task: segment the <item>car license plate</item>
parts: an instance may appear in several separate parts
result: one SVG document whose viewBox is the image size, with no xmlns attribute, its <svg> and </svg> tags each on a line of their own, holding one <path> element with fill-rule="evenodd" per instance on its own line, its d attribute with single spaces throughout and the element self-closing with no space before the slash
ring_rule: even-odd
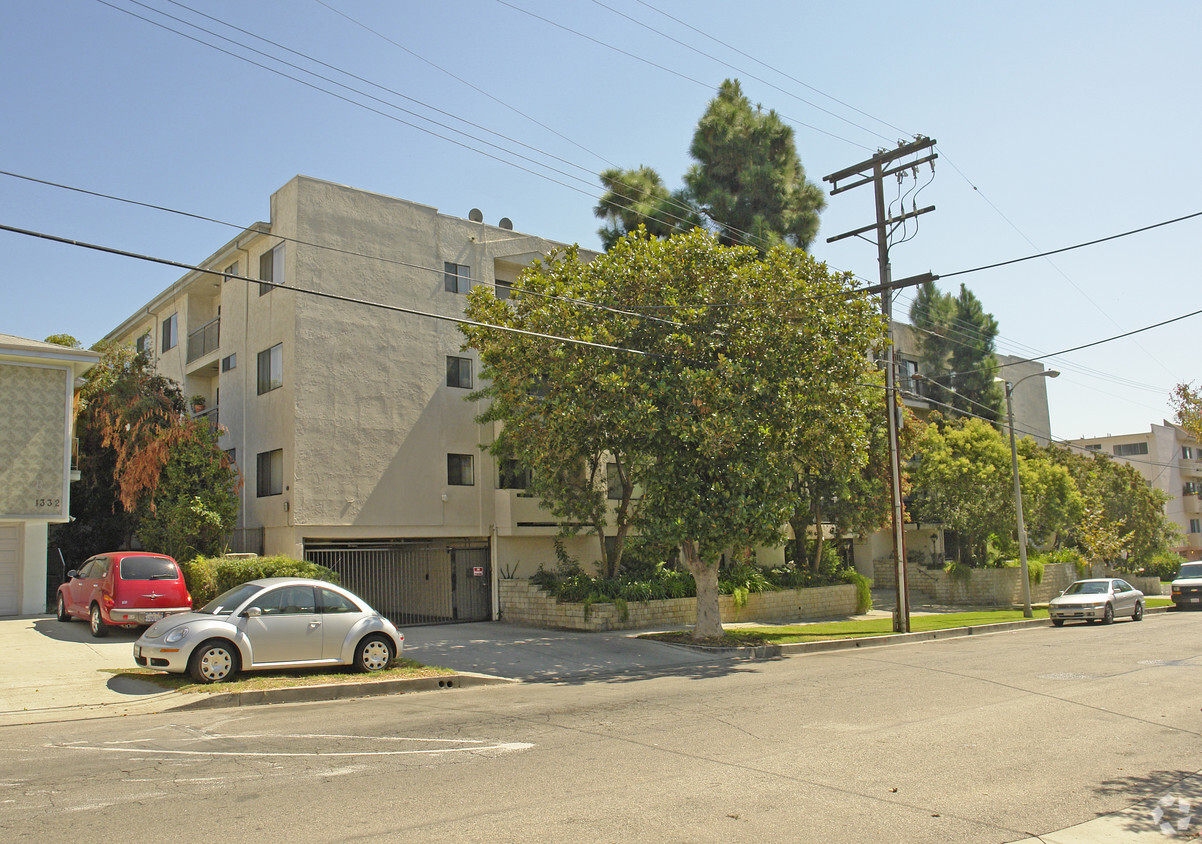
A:
<svg viewBox="0 0 1202 844">
<path fill-rule="evenodd" d="M 1188 600 L 1192 603 L 1198 603 L 1201 599 L 1198 597 L 1192 597 Z"/>
<path fill-rule="evenodd" d="M 163 618 L 163 613 L 159 612 L 149 612 L 144 614 L 144 621 L 151 623 L 159 620 Z"/>
</svg>

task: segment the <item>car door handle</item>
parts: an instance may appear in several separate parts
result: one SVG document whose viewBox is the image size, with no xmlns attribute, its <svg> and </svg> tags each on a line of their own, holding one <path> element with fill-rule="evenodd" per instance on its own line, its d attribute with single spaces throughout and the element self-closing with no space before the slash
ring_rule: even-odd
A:
<svg viewBox="0 0 1202 844">
<path fill-rule="evenodd" d="M 309 627 L 311 629 L 315 629 L 321 626 L 321 621 L 313 621 L 315 622 L 310 622 Z"/>
</svg>

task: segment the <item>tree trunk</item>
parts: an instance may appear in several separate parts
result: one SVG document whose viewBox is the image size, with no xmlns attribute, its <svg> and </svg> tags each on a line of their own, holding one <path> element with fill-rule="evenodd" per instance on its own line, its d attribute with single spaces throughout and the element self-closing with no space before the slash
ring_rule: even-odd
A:
<svg viewBox="0 0 1202 844">
<path fill-rule="evenodd" d="M 811 568 L 814 574 L 820 573 L 821 560 L 824 538 L 824 534 L 821 505 L 815 500 L 814 511 L 814 521 L 816 532 L 815 550 Z"/>
<path fill-rule="evenodd" d="M 696 586 L 696 624 L 693 631 L 693 638 L 699 640 L 722 637 L 724 633 L 720 616 L 717 566 L 706 562 L 700 559 L 696 545 L 692 540 L 687 540 L 682 543 L 682 549 L 685 565 L 694 579 Z"/>
</svg>

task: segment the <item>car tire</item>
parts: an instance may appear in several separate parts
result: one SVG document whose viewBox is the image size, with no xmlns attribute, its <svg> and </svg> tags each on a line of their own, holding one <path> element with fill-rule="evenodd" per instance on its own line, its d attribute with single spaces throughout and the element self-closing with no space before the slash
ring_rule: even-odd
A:
<svg viewBox="0 0 1202 844">
<path fill-rule="evenodd" d="M 1132 620 L 1137 622 L 1142 620 L 1144 613 L 1144 607 L 1142 602 L 1137 602 L 1132 616 Z"/>
<path fill-rule="evenodd" d="M 103 638 L 107 636 L 109 632 L 109 627 L 104 621 L 100 608 L 98 604 L 92 604 L 89 614 L 89 625 L 92 636 L 96 638 Z"/>
<path fill-rule="evenodd" d="M 67 612 L 66 602 L 62 593 L 59 593 L 57 597 L 57 620 L 61 622 L 68 622 L 72 621 L 72 616 Z"/>
<path fill-rule="evenodd" d="M 1051 619 L 1053 626 L 1058 627 L 1062 627 L 1065 623 L 1064 619 Z"/>
<path fill-rule="evenodd" d="M 194 649 L 188 661 L 188 671 L 193 680 L 200 684 L 207 684 L 227 681 L 237 674 L 240 668 L 240 659 L 238 650 L 233 644 L 225 640 L 216 639 L 206 641 Z"/>
<path fill-rule="evenodd" d="M 395 656 L 394 646 L 387 637 L 380 634 L 366 636 L 358 645 L 355 652 L 354 666 L 356 670 L 363 672 L 371 672 L 383 670 L 390 665 Z"/>
<path fill-rule="evenodd" d="M 1105 608 L 1102 620 L 1102 624 L 1111 624 L 1114 619 L 1114 610 L 1113 605 L 1108 603 Z"/>
</svg>

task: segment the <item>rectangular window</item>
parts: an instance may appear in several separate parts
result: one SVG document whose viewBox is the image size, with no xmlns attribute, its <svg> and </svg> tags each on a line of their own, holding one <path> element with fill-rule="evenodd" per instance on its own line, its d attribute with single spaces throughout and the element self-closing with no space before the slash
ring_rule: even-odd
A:
<svg viewBox="0 0 1202 844">
<path fill-rule="evenodd" d="M 1183 495 L 1197 495 L 1202 490 L 1202 486 L 1197 482 L 1190 481 L 1192 482 L 1186 482 L 1183 487 Z"/>
<path fill-rule="evenodd" d="M 1192 447 L 1188 446 L 1182 446 L 1182 459 L 1189 460 L 1194 459 L 1194 451 Z"/>
<path fill-rule="evenodd" d="M 447 292 L 458 293 L 467 293 L 470 288 L 470 266 L 444 262 L 444 287 Z"/>
<path fill-rule="evenodd" d="M 446 361 L 446 383 L 448 387 L 452 387 L 468 389 L 472 389 L 472 362 L 470 358 L 447 356 Z"/>
<path fill-rule="evenodd" d="M 1202 519 L 1193 518 L 1195 519 L 1190 519 L 1189 526 L 1189 533 L 1202 533 Z"/>
<path fill-rule="evenodd" d="M 161 351 L 165 352 L 177 345 L 178 341 L 178 314 L 173 314 L 163 321 L 161 328 Z"/>
<path fill-rule="evenodd" d="M 237 461 L 236 456 L 236 448 L 226 449 L 224 453 L 225 453 L 231 465 L 236 465 Z"/>
<path fill-rule="evenodd" d="M 259 292 L 260 296 L 270 292 L 276 286 L 284 283 L 285 278 L 284 265 L 284 245 L 280 244 L 260 256 L 259 277 L 263 282 L 274 282 L 274 284 L 260 284 Z"/>
<path fill-rule="evenodd" d="M 1140 443 L 1119 444 L 1115 445 L 1113 451 L 1115 456 L 1147 455 L 1149 452 L 1147 442 L 1138 442 Z"/>
<path fill-rule="evenodd" d="M 149 331 L 136 339 L 135 343 L 135 347 L 137 354 L 146 355 L 151 352 L 153 344 L 150 332 Z"/>
<path fill-rule="evenodd" d="M 257 497 L 265 497 L 283 494 L 283 469 L 282 448 L 267 452 L 259 453 L 256 460 L 256 475 Z"/>
<path fill-rule="evenodd" d="M 510 489 L 525 490 L 530 486 L 531 478 L 531 470 L 523 465 L 518 461 L 513 459 L 506 459 L 500 464 L 499 471 L 498 489 Z"/>
<path fill-rule="evenodd" d="M 1084 449 L 1089 450 L 1096 451 L 1100 451 L 1102 447 L 1100 443 L 1094 443 L 1092 444 L 1087 444 L 1083 446 Z"/>
<path fill-rule="evenodd" d="M 260 395 L 282 386 L 282 343 L 258 353 L 257 383 L 257 390 Z"/>
<path fill-rule="evenodd" d="M 469 486 L 474 485 L 473 458 L 471 454 L 447 454 L 448 484 Z"/>
<path fill-rule="evenodd" d="M 226 268 L 224 272 L 226 278 L 223 279 L 223 282 L 228 282 L 230 276 L 238 276 L 238 264 L 235 262 Z"/>
<path fill-rule="evenodd" d="M 616 500 L 620 501 L 622 498 L 622 483 L 617 462 L 611 462 L 606 465 L 607 475 L 607 498 L 610 500 Z"/>
<path fill-rule="evenodd" d="M 221 362 L 221 372 L 227 372 L 236 368 L 236 353 L 223 358 Z"/>
<path fill-rule="evenodd" d="M 507 280 L 496 279 L 495 284 L 495 297 L 499 300 L 507 300 L 512 294 L 512 282 Z"/>
<path fill-rule="evenodd" d="M 918 371 L 918 364 L 914 361 L 903 359 L 897 360 L 898 371 L 897 375 L 898 379 L 897 388 L 905 392 L 918 393 L 917 386 L 914 377 Z"/>
</svg>

